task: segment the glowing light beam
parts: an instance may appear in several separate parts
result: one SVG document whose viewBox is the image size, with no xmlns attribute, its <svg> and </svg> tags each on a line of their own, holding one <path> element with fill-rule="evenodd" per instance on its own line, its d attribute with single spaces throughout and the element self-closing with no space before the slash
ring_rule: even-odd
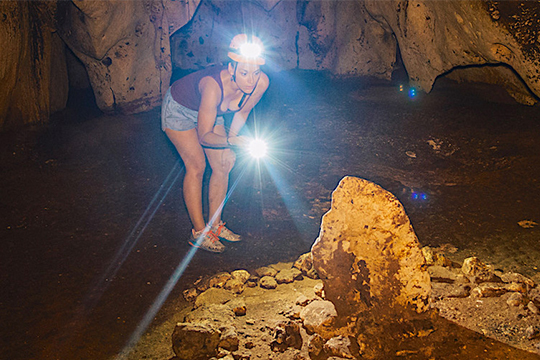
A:
<svg viewBox="0 0 540 360">
<path fill-rule="evenodd" d="M 119 353 L 115 359 L 120 360 L 127 359 L 130 353 L 154 318 L 183 274 L 198 249 L 195 247 L 191 247 L 187 254 L 179 264 L 161 291 L 156 298 L 156 299 L 139 324 L 127 343 L 123 350 Z M 220 213 L 232 193 L 245 173 L 246 169 L 244 168 L 227 193 L 217 212 L 213 216 L 206 227 L 203 233 L 197 240 L 197 246 L 203 242 L 204 232 L 208 232 L 215 221 L 218 213 Z"/>
</svg>

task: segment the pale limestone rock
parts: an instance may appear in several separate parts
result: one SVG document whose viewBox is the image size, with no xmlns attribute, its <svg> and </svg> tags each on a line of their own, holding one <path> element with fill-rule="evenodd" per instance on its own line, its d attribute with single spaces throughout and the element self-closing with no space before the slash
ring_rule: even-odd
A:
<svg viewBox="0 0 540 360">
<path fill-rule="evenodd" d="M 277 286 L 278 285 L 275 279 L 276 278 L 274 278 L 270 276 L 264 276 L 260 279 L 259 283 L 260 287 L 266 289 L 275 289 Z"/>
<path fill-rule="evenodd" d="M 531 325 L 526 329 L 526 335 L 527 339 L 531 340 L 534 339 L 538 337 L 540 337 L 540 327 Z"/>
<path fill-rule="evenodd" d="M 318 359 L 322 356 L 324 356 L 324 345 L 326 341 L 326 340 L 319 335 L 317 334 L 313 334 L 308 340 L 308 352 L 311 360 L 312 359 Z"/>
<path fill-rule="evenodd" d="M 245 287 L 245 286 L 244 282 L 240 279 L 231 278 L 225 283 L 224 288 L 225 289 L 230 291 L 236 294 L 240 294 L 244 291 Z"/>
<path fill-rule="evenodd" d="M 537 286 L 529 291 L 528 294 L 529 297 L 531 301 L 533 301 L 535 304 L 540 305 L 540 287 Z"/>
<path fill-rule="evenodd" d="M 313 261 L 311 252 L 310 252 L 303 254 L 294 262 L 293 267 L 299 269 L 305 276 L 313 267 Z"/>
<path fill-rule="evenodd" d="M 540 314 L 540 311 L 536 305 L 531 301 L 529 301 L 527 305 L 527 309 L 532 313 L 536 315 Z"/>
<path fill-rule="evenodd" d="M 246 350 L 239 350 L 234 353 L 234 356 L 233 356 L 235 360 L 251 360 L 252 358 L 252 354 L 250 351 Z"/>
<path fill-rule="evenodd" d="M 235 360 L 233 355 L 228 351 L 220 348 L 218 351 L 217 358 L 223 360 Z"/>
<path fill-rule="evenodd" d="M 208 281 L 208 286 L 211 287 L 219 288 L 223 288 L 226 283 L 230 278 L 231 280 L 231 274 L 227 272 L 221 272 L 210 277 Z"/>
<path fill-rule="evenodd" d="M 325 337 L 332 332 L 331 326 L 333 325 L 337 315 L 336 308 L 332 302 L 323 300 L 313 301 L 303 308 L 300 314 L 300 318 L 302 319 L 304 328 L 311 334 L 316 333 L 324 337 Z M 328 336 L 329 339 L 331 336 Z"/>
<path fill-rule="evenodd" d="M 196 288 L 191 288 L 183 291 L 183 295 L 185 300 L 189 302 L 191 302 L 195 301 L 198 295 L 198 292 Z"/>
<path fill-rule="evenodd" d="M 242 283 L 246 283 L 248 279 L 249 279 L 251 275 L 250 274 L 247 270 L 236 270 L 232 272 L 231 273 L 231 277 L 232 279 L 236 279 L 242 282 Z"/>
<path fill-rule="evenodd" d="M 233 352 L 238 350 L 239 344 L 239 338 L 237 333 L 234 327 L 230 326 L 227 326 L 220 329 L 221 333 L 218 346 L 229 351 Z"/>
<path fill-rule="evenodd" d="M 301 349 L 303 342 L 299 326 L 296 322 L 289 321 L 280 323 L 272 329 L 271 333 L 273 337 L 273 341 L 269 344 L 273 352 L 285 352 L 289 348 Z"/>
<path fill-rule="evenodd" d="M 251 276 L 247 279 L 246 284 L 249 287 L 256 287 L 258 283 L 259 279 L 259 277 L 255 275 L 249 275 Z"/>
<path fill-rule="evenodd" d="M 435 253 L 433 249 L 428 246 L 425 246 L 421 248 L 422 253 L 428 266 L 434 265 L 436 258 L 437 254 Z"/>
<path fill-rule="evenodd" d="M 302 294 L 296 299 L 295 304 L 302 306 L 305 306 L 311 302 L 304 294 Z"/>
<path fill-rule="evenodd" d="M 267 276 L 274 277 L 277 275 L 278 271 L 272 267 L 262 267 L 257 269 L 256 268 L 255 272 L 260 278 Z"/>
<path fill-rule="evenodd" d="M 492 297 L 499 296 L 508 292 L 515 292 L 526 293 L 526 289 L 523 284 L 515 283 L 508 284 L 504 283 L 499 283 L 485 282 L 480 284 L 476 287 L 471 290 L 471 295 L 477 297 Z"/>
<path fill-rule="evenodd" d="M 224 289 L 218 288 L 210 288 L 199 295 L 195 301 L 195 307 L 207 306 L 211 304 L 224 304 L 231 300 L 235 297 L 231 292 Z"/>
<path fill-rule="evenodd" d="M 294 305 L 287 310 L 283 312 L 283 316 L 284 316 L 292 320 L 296 320 L 300 319 L 300 312 L 302 311 L 302 307 L 299 305 Z"/>
<path fill-rule="evenodd" d="M 203 292 L 207 290 L 210 287 L 208 283 L 209 277 L 201 277 L 195 281 L 194 284 L 194 285 L 199 292 Z"/>
<path fill-rule="evenodd" d="M 229 306 L 236 316 L 245 316 L 247 311 L 247 307 L 244 301 L 240 299 L 234 299 L 227 303 L 228 307 Z"/>
<path fill-rule="evenodd" d="M 229 306 L 221 304 L 211 304 L 196 308 L 185 316 L 184 322 L 189 322 L 193 323 L 200 322 L 218 324 L 222 326 L 231 322 L 234 318 L 234 314 Z"/>
<path fill-rule="evenodd" d="M 320 278 L 315 268 L 313 268 L 310 270 L 305 274 L 308 278 L 313 279 L 318 279 Z"/>
<path fill-rule="evenodd" d="M 486 282 L 492 282 L 496 280 L 496 276 L 493 272 L 492 268 L 488 266 L 476 257 L 471 257 L 464 260 L 462 267 L 462 272 L 469 277 L 472 281 L 477 283 Z"/>
<path fill-rule="evenodd" d="M 325 343 L 323 348 L 327 354 L 337 357 L 345 359 L 355 359 L 350 350 L 351 344 L 350 338 L 342 336 L 338 336 L 330 339 Z"/>
<path fill-rule="evenodd" d="M 437 300 L 445 298 L 464 298 L 469 296 L 471 289 L 470 285 L 466 284 L 459 284 L 441 283 L 437 283 L 437 282 L 432 284 L 431 298 Z"/>
<path fill-rule="evenodd" d="M 535 285 L 534 281 L 527 277 L 521 274 L 517 273 L 503 273 L 500 277 L 503 282 L 508 283 L 513 283 L 511 282 L 525 284 L 528 288 L 533 288 Z"/>
<path fill-rule="evenodd" d="M 411 307 L 419 313 L 427 310 L 430 282 L 429 275 L 424 267 L 425 261 L 419 246 L 418 241 L 403 207 L 394 196 L 377 185 L 366 180 L 352 177 L 344 177 L 332 195 L 332 209 L 323 216 L 320 234 L 312 249 L 314 266 L 323 280 L 326 298 L 335 304 L 340 317 L 354 317 L 377 306 L 383 316 L 390 309 L 397 311 Z"/>
<path fill-rule="evenodd" d="M 444 254 L 438 253 L 436 255 L 436 259 L 435 264 L 436 266 L 451 267 L 452 265 L 452 261 L 445 256 Z"/>
<path fill-rule="evenodd" d="M 314 293 L 318 296 L 323 299 L 325 299 L 324 287 L 323 283 L 320 283 L 314 286 Z"/>
<path fill-rule="evenodd" d="M 428 267 L 428 272 L 430 276 L 432 281 L 446 282 L 450 282 L 452 283 L 457 281 L 458 279 L 459 274 L 453 271 L 446 267 L 435 265 L 433 266 Z"/>
<path fill-rule="evenodd" d="M 176 326 L 172 335 L 172 344 L 174 353 L 181 359 L 191 359 L 208 358 L 217 355 L 217 349 L 220 339 L 220 332 L 214 327 L 208 324 L 200 323 L 178 323 Z"/>
<path fill-rule="evenodd" d="M 302 278 L 302 273 L 299 269 L 295 268 L 291 268 L 293 269 L 287 269 L 281 270 L 277 275 L 276 273 L 275 279 L 278 284 L 287 283 L 291 283 L 295 281 L 293 280 L 301 280 Z"/>
<path fill-rule="evenodd" d="M 508 298 L 506 301 L 508 305 L 517 307 L 523 305 L 523 304 L 525 300 L 524 295 L 518 292 L 513 292 Z"/>
<path fill-rule="evenodd" d="M 452 298 L 464 298 L 470 296 L 471 286 L 467 284 L 455 284 L 451 290 L 447 297 Z"/>
</svg>

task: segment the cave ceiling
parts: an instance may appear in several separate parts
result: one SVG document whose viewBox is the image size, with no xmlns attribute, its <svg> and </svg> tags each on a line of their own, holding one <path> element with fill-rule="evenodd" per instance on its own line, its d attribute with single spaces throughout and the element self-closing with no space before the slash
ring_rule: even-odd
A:
<svg viewBox="0 0 540 360">
<path fill-rule="evenodd" d="M 61 109 L 67 101 L 69 79 L 66 52 L 72 53 L 83 64 L 99 108 L 106 112 L 135 113 L 157 107 L 170 82 L 173 69 L 193 70 L 225 61 L 226 45 L 235 33 L 249 29 L 263 38 L 267 51 L 269 71 L 300 69 L 327 71 L 337 77 L 367 76 L 390 80 L 393 72 L 399 67 L 407 71 L 410 85 L 429 93 L 438 78 L 445 75 L 459 81 L 478 81 L 502 85 L 520 103 L 534 105 L 540 94 L 540 1 L 400 1 L 396 0 L 320 1 L 259 0 L 243 1 L 188 0 L 94 1 L 72 0 L 32 2 L 1 1 L 0 40 L 5 51 L 0 56 L 2 67 L 0 76 L 5 86 L 0 92 L 0 127 L 16 120 L 23 123 L 43 122 L 51 112 Z"/>
</svg>

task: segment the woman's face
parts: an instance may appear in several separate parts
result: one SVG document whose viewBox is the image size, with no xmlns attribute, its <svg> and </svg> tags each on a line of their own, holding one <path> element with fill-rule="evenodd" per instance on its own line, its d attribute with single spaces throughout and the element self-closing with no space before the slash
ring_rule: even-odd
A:
<svg viewBox="0 0 540 360">
<path fill-rule="evenodd" d="M 242 63 L 238 63 L 235 72 L 234 66 L 230 65 L 229 71 L 233 70 L 231 75 L 236 75 L 236 82 L 241 91 L 248 94 L 252 92 L 255 88 L 260 77 L 261 74 L 260 65 Z"/>
</svg>

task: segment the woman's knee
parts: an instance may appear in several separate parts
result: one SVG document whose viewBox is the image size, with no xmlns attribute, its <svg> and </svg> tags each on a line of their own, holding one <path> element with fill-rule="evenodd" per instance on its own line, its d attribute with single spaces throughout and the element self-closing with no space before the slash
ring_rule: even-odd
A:
<svg viewBox="0 0 540 360">
<path fill-rule="evenodd" d="M 218 176 L 227 177 L 228 177 L 234 165 L 234 160 L 230 161 L 232 162 L 219 163 L 212 166 L 211 165 L 212 173 Z"/>
<path fill-rule="evenodd" d="M 202 179 L 205 171 L 206 166 L 206 162 L 195 162 L 197 163 L 185 164 L 186 168 L 186 176 L 198 178 L 196 179 Z"/>
</svg>

